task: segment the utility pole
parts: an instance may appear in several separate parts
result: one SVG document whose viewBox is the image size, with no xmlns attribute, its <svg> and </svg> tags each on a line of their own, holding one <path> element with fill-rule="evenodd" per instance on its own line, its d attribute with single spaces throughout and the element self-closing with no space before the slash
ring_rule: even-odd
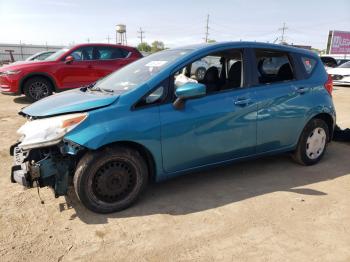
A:
<svg viewBox="0 0 350 262">
<path fill-rule="evenodd" d="M 22 61 L 24 59 L 23 52 L 23 48 L 21 40 L 20 41 L 20 47 L 21 57 Z"/>
<path fill-rule="evenodd" d="M 206 28 L 205 37 L 205 39 L 204 37 L 206 44 L 208 42 L 209 30 L 209 14 L 207 14 L 206 25 L 205 30 Z"/>
<path fill-rule="evenodd" d="M 138 39 L 139 37 L 140 39 L 141 45 L 143 43 L 143 39 L 146 37 L 144 36 L 145 30 L 144 32 L 140 26 L 139 32 L 138 30 L 137 33 L 139 33 Z"/>
<path fill-rule="evenodd" d="M 111 39 L 109 35 L 108 35 L 106 39 L 107 39 L 109 45 Z"/>
<path fill-rule="evenodd" d="M 87 38 L 87 43 L 90 43 L 90 38 Z"/>
<path fill-rule="evenodd" d="M 288 27 L 286 27 L 286 23 L 284 21 L 283 26 L 283 27 L 278 29 L 280 32 L 281 30 L 281 41 L 279 42 L 284 43 L 285 43 L 285 32 L 287 31 Z"/>
</svg>

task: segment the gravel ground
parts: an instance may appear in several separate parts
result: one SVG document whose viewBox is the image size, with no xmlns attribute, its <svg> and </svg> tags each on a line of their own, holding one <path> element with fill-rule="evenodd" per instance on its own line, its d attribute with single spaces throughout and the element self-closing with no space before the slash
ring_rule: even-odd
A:
<svg viewBox="0 0 350 262">
<path fill-rule="evenodd" d="M 0 171 L 0 261 L 214 261 L 350 261 L 350 143 L 331 143 L 322 162 L 313 167 L 303 167 L 296 164 L 285 155 L 244 162 L 210 171 L 185 176 L 150 186 L 142 198 L 137 204 L 125 211 L 108 215 L 98 215 L 87 210 L 79 203 L 72 190 L 66 198 L 62 197 L 55 199 L 51 190 L 44 188 L 39 191 L 45 203 L 41 205 L 36 189 L 24 190 L 18 185 L 10 183 L 9 177 L 12 160 L 8 153 L 8 148 L 17 138 L 15 131 L 25 120 L 16 114 L 20 108 L 27 105 L 24 97 L 15 97 L 0 95 Z M 336 87 L 333 93 L 338 116 L 338 124 L 343 128 L 350 127 L 350 88 Z"/>
</svg>

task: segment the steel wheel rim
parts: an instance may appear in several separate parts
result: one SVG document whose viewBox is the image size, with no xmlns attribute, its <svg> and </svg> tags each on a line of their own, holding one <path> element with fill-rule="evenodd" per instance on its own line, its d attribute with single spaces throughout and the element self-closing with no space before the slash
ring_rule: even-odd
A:
<svg viewBox="0 0 350 262">
<path fill-rule="evenodd" d="M 326 142 L 326 137 L 327 139 L 326 133 L 324 129 L 320 127 L 316 127 L 310 134 L 306 142 L 306 155 L 311 159 L 317 159 L 323 152 L 325 148 Z"/>
<path fill-rule="evenodd" d="M 43 82 L 38 81 L 33 83 L 29 86 L 29 92 L 30 96 L 34 98 L 36 100 L 38 100 L 48 96 L 49 94 L 49 87 Z"/>
<path fill-rule="evenodd" d="M 91 195 L 97 202 L 101 201 L 105 203 L 112 204 L 123 200 L 129 196 L 131 192 L 132 193 L 136 186 L 136 173 L 133 167 L 128 163 L 124 161 L 119 160 L 115 161 L 111 161 L 107 162 L 100 167 L 94 175 L 92 179 L 91 187 Z"/>
</svg>

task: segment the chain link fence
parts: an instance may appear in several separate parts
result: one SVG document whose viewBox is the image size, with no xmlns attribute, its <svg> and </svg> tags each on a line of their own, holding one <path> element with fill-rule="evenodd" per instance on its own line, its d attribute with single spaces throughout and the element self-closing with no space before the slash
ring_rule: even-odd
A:
<svg viewBox="0 0 350 262">
<path fill-rule="evenodd" d="M 22 61 L 29 57 L 30 56 L 39 52 L 50 50 L 58 50 L 64 47 L 63 46 L 49 45 L 40 45 L 22 44 L 24 43 L 16 44 L 1 44 L 0 42 L 0 65 L 12 62 L 12 57 L 14 61 Z"/>
</svg>

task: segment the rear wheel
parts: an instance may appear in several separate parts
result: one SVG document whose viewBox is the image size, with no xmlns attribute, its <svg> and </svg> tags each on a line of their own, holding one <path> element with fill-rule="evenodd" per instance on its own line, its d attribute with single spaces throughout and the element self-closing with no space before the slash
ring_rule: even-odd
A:
<svg viewBox="0 0 350 262">
<path fill-rule="evenodd" d="M 329 130 L 327 124 L 323 120 L 319 119 L 312 119 L 305 127 L 301 135 L 297 148 L 293 154 L 293 158 L 299 163 L 303 165 L 311 165 L 315 164 L 320 161 L 324 154 L 326 149 L 327 143 L 329 140 Z"/>
<path fill-rule="evenodd" d="M 30 101 L 34 102 L 46 97 L 52 94 L 53 87 L 50 81 L 43 77 L 34 77 L 29 79 L 25 82 L 23 91 L 26 96 Z"/>
<path fill-rule="evenodd" d="M 79 162 L 74 177 L 74 185 L 76 193 L 81 202 L 89 209 L 98 213 L 109 213 L 119 211 L 128 207 L 136 201 L 147 184 L 148 178 L 148 171 L 146 163 L 138 151 L 129 148 L 119 147 L 114 148 L 107 148 L 93 152 L 88 152 Z"/>
</svg>

